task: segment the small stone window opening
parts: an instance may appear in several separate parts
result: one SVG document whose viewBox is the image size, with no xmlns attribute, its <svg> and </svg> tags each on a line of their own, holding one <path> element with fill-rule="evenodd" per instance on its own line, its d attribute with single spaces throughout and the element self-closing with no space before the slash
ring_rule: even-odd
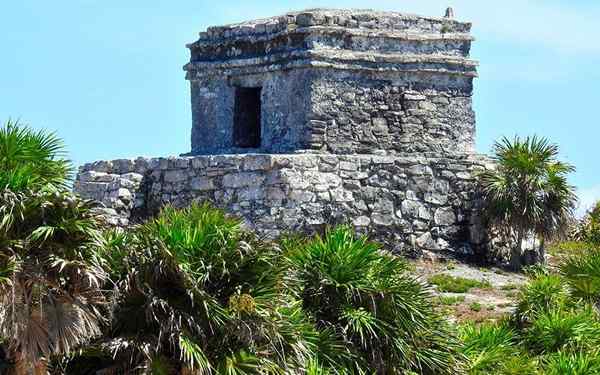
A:
<svg viewBox="0 0 600 375">
<path fill-rule="evenodd" d="M 261 87 L 237 87 L 235 95 L 234 116 L 233 143 L 236 147 L 245 148 L 259 148 L 261 145 Z"/>
</svg>

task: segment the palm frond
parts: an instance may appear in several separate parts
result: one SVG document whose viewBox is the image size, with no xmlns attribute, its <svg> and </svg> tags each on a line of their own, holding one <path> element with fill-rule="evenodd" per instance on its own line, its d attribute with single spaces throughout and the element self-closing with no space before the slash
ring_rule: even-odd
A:
<svg viewBox="0 0 600 375">
<path fill-rule="evenodd" d="M 16 121 L 8 120 L 0 129 L 0 188 L 9 188 L 13 190 L 24 190 L 30 188 L 39 188 L 45 185 L 50 184 L 59 187 L 65 188 L 72 175 L 72 167 L 69 161 L 64 159 L 65 153 L 64 145 L 61 139 L 54 134 L 42 130 L 36 131 Z"/>
<path fill-rule="evenodd" d="M 289 241 L 284 243 L 284 256 L 291 270 L 288 277 L 290 286 L 299 290 L 293 293 L 302 299 L 304 308 L 322 332 L 329 332 L 325 337 L 329 337 L 331 345 L 318 344 L 315 357 L 326 366 L 338 364 L 341 353 L 342 363 L 348 358 L 352 358 L 350 365 L 340 368 L 351 368 L 356 372 L 375 369 L 380 372 L 411 369 L 418 372 L 449 373 L 455 369 L 456 343 L 443 321 L 434 311 L 428 289 L 406 273 L 405 261 L 381 250 L 379 246 L 363 236 L 357 237 L 350 227 L 341 226 L 327 231 L 324 237 L 317 236 L 311 242 Z M 329 349 L 336 346 L 340 347 L 329 354 Z"/>
<path fill-rule="evenodd" d="M 183 362 L 189 369 L 198 371 L 197 372 L 201 375 L 211 374 L 213 368 L 201 347 L 188 337 L 181 335 L 179 339 L 179 345 L 181 353 L 181 358 Z"/>
</svg>

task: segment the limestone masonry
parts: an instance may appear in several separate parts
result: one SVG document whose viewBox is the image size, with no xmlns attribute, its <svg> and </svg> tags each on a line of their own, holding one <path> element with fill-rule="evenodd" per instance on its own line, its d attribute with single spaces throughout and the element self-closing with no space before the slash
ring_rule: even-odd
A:
<svg viewBox="0 0 600 375">
<path fill-rule="evenodd" d="M 356 10 L 310 10 L 283 16 L 208 29 L 190 46 L 191 60 L 184 68 L 191 85 L 192 118 L 191 152 L 181 157 L 102 161 L 82 166 L 74 189 L 85 197 L 98 199 L 106 205 L 107 215 L 114 224 L 125 226 L 150 216 L 166 203 L 182 207 L 193 201 L 208 201 L 244 218 L 249 226 L 272 238 L 289 231 L 316 232 L 331 224 L 348 223 L 399 252 L 418 253 L 423 250 L 472 254 L 486 246 L 480 225 L 474 172 L 490 165 L 487 158 L 474 152 L 475 118 L 472 108 L 472 92 L 477 63 L 469 58 L 471 25 L 448 18 L 429 18 L 397 13 Z"/>
</svg>

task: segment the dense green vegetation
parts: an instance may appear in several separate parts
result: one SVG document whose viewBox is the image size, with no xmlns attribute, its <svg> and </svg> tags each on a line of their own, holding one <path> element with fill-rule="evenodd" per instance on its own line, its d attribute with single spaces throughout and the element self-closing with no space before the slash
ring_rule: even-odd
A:
<svg viewBox="0 0 600 375">
<path fill-rule="evenodd" d="M 593 286 L 600 273 L 591 271 L 588 265 L 600 262 L 600 254 L 596 248 L 587 252 L 569 256 L 561 260 L 557 270 L 549 270 L 532 274 L 528 283 L 518 293 L 515 313 L 500 322 L 488 323 L 477 326 L 470 324 L 461 327 L 461 337 L 464 343 L 463 352 L 468 358 L 469 367 L 468 372 L 472 374 L 486 374 L 492 372 L 498 374 L 600 374 L 600 317 L 598 308 L 599 296 Z M 589 282 L 581 282 L 581 275 L 590 275 L 593 279 Z"/>
<path fill-rule="evenodd" d="M 133 372 L 137 369 L 156 374 L 186 372 L 234 374 L 275 373 L 303 373 L 308 367 L 316 371 L 338 373 L 367 373 L 374 371 L 397 373 L 409 369 L 419 373 L 451 373 L 457 366 L 458 345 L 448 324 L 435 311 L 427 288 L 408 274 L 404 260 L 384 252 L 364 237 L 356 237 L 348 227 L 334 228 L 323 237 L 285 239 L 278 245 L 261 242 L 252 234 L 242 229 L 240 221 L 206 205 L 194 205 L 180 211 L 167 207 L 154 219 L 128 233 L 108 232 L 98 253 L 116 287 L 113 295 L 111 320 L 100 337 L 93 340 L 82 353 L 59 363 L 68 374 L 109 368 L 113 371 Z"/>
<path fill-rule="evenodd" d="M 289 236 L 272 243 L 243 228 L 242 221 L 204 203 L 178 210 L 169 206 L 144 224 L 125 230 L 110 229 L 97 214 L 97 206 L 66 191 L 71 169 L 59 139 L 48 133 L 34 131 L 16 123 L 8 123 L 0 132 L 0 325 L 0 371 L 17 374 L 340 374 L 600 374 L 600 243 L 598 206 L 572 232 L 572 241 L 552 244 L 553 263 L 530 268 L 526 286 L 507 285 L 505 289 L 515 293 L 515 311 L 497 321 L 454 323 L 438 309 L 466 302 L 464 295 L 434 297 L 430 287 L 415 276 L 407 261 L 389 252 L 343 225 L 315 237 Z M 566 223 L 573 201 L 563 176 L 570 168 L 554 161 L 555 149 L 539 139 L 497 145 L 510 167 L 485 176 L 492 222 L 508 224 L 517 239 L 531 232 L 548 239 Z M 460 293 L 491 288 L 491 283 L 437 274 L 428 280 L 440 291 Z M 521 213 L 511 213 L 504 194 L 514 194 L 513 188 L 538 200 Z M 469 309 L 480 313 L 491 307 L 469 299 Z M 528 165 L 526 158 L 541 154 L 539 164 Z M 527 228 L 519 235 L 519 222 Z"/>
</svg>

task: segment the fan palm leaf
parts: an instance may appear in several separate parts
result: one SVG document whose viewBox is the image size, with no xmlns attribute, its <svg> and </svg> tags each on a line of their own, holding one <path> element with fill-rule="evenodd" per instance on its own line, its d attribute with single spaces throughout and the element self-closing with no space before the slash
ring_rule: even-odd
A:
<svg viewBox="0 0 600 375">
<path fill-rule="evenodd" d="M 456 370 L 456 340 L 445 327 L 444 320 L 434 312 L 429 292 L 425 286 L 407 274 L 406 263 L 401 259 L 385 252 L 376 244 L 371 242 L 364 236 L 356 237 L 351 228 L 342 226 L 329 230 L 324 237 L 317 236 L 309 242 L 290 240 L 283 241 L 285 258 L 289 265 L 288 283 L 290 288 L 296 289 L 292 294 L 300 296 L 306 313 L 314 320 L 318 329 L 331 332 L 331 340 L 344 344 L 332 353 L 324 355 L 317 350 L 316 359 L 322 364 L 332 363 L 343 364 L 336 369 L 344 368 L 356 372 L 400 373 L 409 370 L 425 373 L 450 373 Z"/>
<path fill-rule="evenodd" d="M 543 240 L 559 235 L 565 230 L 573 215 L 573 210 L 577 200 L 574 189 L 567 181 L 567 175 L 574 171 L 574 166 L 558 161 L 558 147 L 546 139 L 534 136 L 522 139 L 517 136 L 513 139 L 503 138 L 493 146 L 496 168 L 484 171 L 480 176 L 485 213 L 492 226 L 498 229 L 510 238 L 517 238 L 511 253 L 511 263 L 516 270 L 521 267 L 521 248 L 523 239 L 530 234 L 535 234 Z"/>
<path fill-rule="evenodd" d="M 263 242 L 243 228 L 240 220 L 206 204 L 195 204 L 181 210 L 166 206 L 157 217 L 127 233 L 109 232 L 101 242 L 104 246 L 100 262 L 106 266 L 114 264 L 127 264 L 126 269 L 117 265 L 115 288 L 111 326 L 99 344 L 110 351 L 115 364 L 123 368 L 148 368 L 159 359 L 168 362 L 178 371 L 207 374 L 222 371 L 229 373 L 282 373 L 283 369 L 295 367 L 311 356 L 312 334 L 303 318 L 286 319 L 293 315 L 293 300 L 286 296 L 278 281 L 281 270 L 277 265 L 278 254 L 276 248 Z"/>
<path fill-rule="evenodd" d="M 4 190 L 0 196 L 0 265 L 3 282 L 0 282 L 0 334 L 8 339 L 9 348 L 19 368 L 27 368 L 26 364 L 36 367 L 54 354 L 67 353 L 100 333 L 100 327 L 103 320 L 102 310 L 105 303 L 102 287 L 107 276 L 96 260 L 94 241 L 99 232 L 99 222 L 94 212 L 95 204 L 78 198 L 68 193 L 48 188 L 35 192 L 31 191 L 15 192 Z"/>
<path fill-rule="evenodd" d="M 66 187 L 69 179 L 72 175 L 72 167 L 69 161 L 64 158 L 66 154 L 62 140 L 53 133 L 42 130 L 36 131 L 16 121 L 8 120 L 0 129 L 0 188 L 8 188 L 12 190 L 37 189 L 47 184 L 53 185 L 57 187 Z"/>
</svg>

